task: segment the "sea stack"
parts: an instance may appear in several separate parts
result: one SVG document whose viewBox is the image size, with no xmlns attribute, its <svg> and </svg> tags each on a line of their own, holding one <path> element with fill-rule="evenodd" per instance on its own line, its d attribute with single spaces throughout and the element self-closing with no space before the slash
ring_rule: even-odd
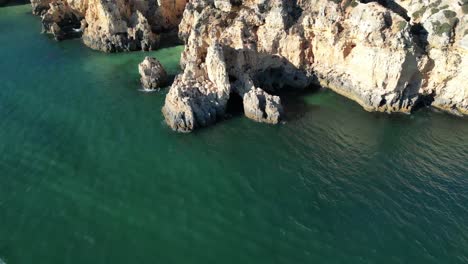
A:
<svg viewBox="0 0 468 264">
<path fill-rule="evenodd" d="M 281 100 L 279 96 L 271 95 L 259 88 L 254 88 L 244 95 L 243 102 L 244 106 L 244 110 L 245 116 L 255 121 L 265 123 L 274 124 L 278 124 L 281 120 L 283 113 L 283 108 L 281 104 Z"/>
<path fill-rule="evenodd" d="M 141 84 L 145 90 L 151 90 L 158 89 L 162 87 L 167 84 L 168 75 L 163 66 L 156 58 L 152 57 L 146 57 L 139 65 L 139 72 L 141 76 Z"/>
</svg>

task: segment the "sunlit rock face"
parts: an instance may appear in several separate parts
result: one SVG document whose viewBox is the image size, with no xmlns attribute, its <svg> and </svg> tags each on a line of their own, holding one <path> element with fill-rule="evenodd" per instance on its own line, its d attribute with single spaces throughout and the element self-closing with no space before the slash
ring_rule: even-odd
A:
<svg viewBox="0 0 468 264">
<path fill-rule="evenodd" d="M 184 70 L 172 87 L 163 110 L 168 123 L 173 129 L 186 131 L 212 123 L 221 116 L 231 94 L 238 93 L 242 98 L 256 88 L 271 94 L 283 89 L 305 88 L 318 84 L 331 89 L 359 103 L 368 111 L 397 112 L 409 113 L 421 105 L 428 104 L 456 113 L 468 113 L 467 85 L 462 80 L 468 80 L 467 53 L 468 47 L 466 5 L 464 1 L 447 0 L 439 1 L 413 1 L 298 0 L 191 0 L 187 6 L 178 32 L 186 44 L 181 63 Z M 206 101 L 198 97 L 210 97 Z"/>
<path fill-rule="evenodd" d="M 426 53 L 424 58 L 428 61 L 427 71 L 424 72 L 423 82 L 421 86 L 421 93 L 429 94 L 433 95 L 434 101 L 432 105 L 441 109 L 460 114 L 468 115 L 468 87 L 467 83 L 468 77 L 468 1 L 464 0 L 439 0 L 435 1 L 423 0 L 410 0 L 402 1 L 395 1 L 406 9 L 411 19 L 412 25 L 419 25 L 419 29 L 423 30 L 423 43 Z"/>
<path fill-rule="evenodd" d="M 369 111 L 410 113 L 419 107 L 428 104 L 456 114 L 468 114 L 468 89 L 465 81 L 468 77 L 468 1 L 461 0 L 262 0 L 31 0 L 34 13 L 43 16 L 44 31 L 53 34 L 57 40 L 81 36 L 85 44 L 94 49 L 109 52 L 156 49 L 159 43 L 177 31 L 186 46 L 181 62 L 183 72 L 177 77 L 168 94 L 163 111 L 167 122 L 173 129 L 184 132 L 212 124 L 224 117 L 230 100 L 233 95 L 251 104 L 243 109 L 247 116 L 259 122 L 278 123 L 282 115 L 281 100 L 275 100 L 277 92 L 286 89 L 302 89 L 318 85 L 329 88 L 357 102 Z M 269 119 L 265 109 L 252 108 L 255 98 L 273 98 L 279 118 Z M 249 113 L 263 113 L 260 117 Z"/>
<path fill-rule="evenodd" d="M 162 64 L 156 58 L 147 56 L 139 65 L 138 69 L 141 77 L 140 79 L 142 86 L 143 90 L 152 90 L 159 89 L 165 86 L 167 82 L 168 75 Z"/>
<path fill-rule="evenodd" d="M 43 19 L 44 32 L 52 34 L 58 40 L 74 37 L 82 36 L 84 43 L 91 48 L 107 52 L 113 52 L 139 50 L 149 50 L 157 48 L 161 37 L 177 31 L 187 0 L 115 0 L 111 1 L 107 0 L 31 0 L 34 14 L 41 15 Z"/>
</svg>

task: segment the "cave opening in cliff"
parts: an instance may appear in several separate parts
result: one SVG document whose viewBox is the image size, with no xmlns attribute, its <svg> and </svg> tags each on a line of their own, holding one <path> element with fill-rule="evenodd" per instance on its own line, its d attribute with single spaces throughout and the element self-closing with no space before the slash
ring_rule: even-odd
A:
<svg viewBox="0 0 468 264">
<path fill-rule="evenodd" d="M 227 104 L 226 109 L 226 113 L 228 117 L 241 116 L 245 115 L 244 114 L 243 98 L 237 93 L 235 92 L 231 92 Z"/>
<path fill-rule="evenodd" d="M 412 112 L 418 111 L 420 109 L 430 107 L 434 101 L 434 96 L 436 96 L 432 93 L 430 94 L 428 94 L 420 95 L 416 101 L 412 109 Z"/>
</svg>

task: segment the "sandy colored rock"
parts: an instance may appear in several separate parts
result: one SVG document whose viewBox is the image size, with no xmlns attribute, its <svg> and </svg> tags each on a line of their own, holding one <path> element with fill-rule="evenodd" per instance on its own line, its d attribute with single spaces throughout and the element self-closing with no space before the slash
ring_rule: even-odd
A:
<svg viewBox="0 0 468 264">
<path fill-rule="evenodd" d="M 271 95 L 262 90 L 263 89 L 255 88 L 244 94 L 243 100 L 244 110 L 246 117 L 258 122 L 274 124 L 278 124 L 281 120 L 283 113 L 283 106 L 282 108 L 280 97 Z"/>
<path fill-rule="evenodd" d="M 81 19 L 80 26 L 85 44 L 95 49 L 111 52 L 133 50 L 149 50 L 157 47 L 161 36 L 178 28 L 180 37 L 186 44 L 181 60 L 182 71 L 170 89 L 163 110 L 167 123 L 175 130 L 187 131 L 213 123 L 222 118 L 232 93 L 243 97 L 254 89 L 260 89 L 269 95 L 283 89 L 304 89 L 314 86 L 327 87 L 355 101 L 368 111 L 411 113 L 420 106 L 429 104 L 452 113 L 468 114 L 468 28 L 467 1 L 449 0 L 358 0 L 333 1 L 329 0 L 304 1 L 274 0 L 189 0 L 162 0 L 156 1 L 119 0 L 113 1 L 89 0 L 31 0 L 34 12 L 48 18 L 44 27 L 58 38 L 70 36 L 66 21 L 72 21 L 60 13 L 72 14 Z"/>
<path fill-rule="evenodd" d="M 141 83 L 144 89 L 151 90 L 157 89 L 163 87 L 167 84 L 168 75 L 163 66 L 156 58 L 150 57 L 146 57 L 143 62 L 139 64 L 139 72 L 141 76 Z"/>
<path fill-rule="evenodd" d="M 194 64 L 189 64 L 194 68 L 188 67 L 185 68 L 184 74 L 179 75 L 174 82 L 166 98 L 163 112 L 167 124 L 174 130 L 181 132 L 189 132 L 197 128 L 211 125 L 224 116 L 231 89 L 228 78 L 226 66 L 224 59 L 224 52 L 218 44 L 214 44 L 208 48 L 206 56 L 206 64 L 198 66 Z"/>
<path fill-rule="evenodd" d="M 104 1 L 100 0 L 31 0 L 34 14 L 41 15 L 43 19 L 44 31 L 54 35 L 57 40 L 81 36 L 84 43 L 91 48 L 107 52 L 114 52 L 140 50 L 152 50 L 158 47 L 161 36 L 171 35 L 176 32 L 187 0 L 153 0 L 147 1 L 127 0 Z"/>
<path fill-rule="evenodd" d="M 355 101 L 368 111 L 395 112 L 410 113 L 420 106 L 428 104 L 454 113 L 467 113 L 468 89 L 464 80 L 468 79 L 467 54 L 468 42 L 467 17 L 460 3 L 450 0 L 429 1 L 423 0 L 399 1 L 360 1 L 350 0 L 338 1 L 320 0 L 314 1 L 258 0 L 228 1 L 193 0 L 188 3 L 179 28 L 179 35 L 187 44 L 180 63 L 184 70 L 179 79 L 187 81 L 208 76 L 207 50 L 216 43 L 221 47 L 231 88 L 230 93 L 237 93 L 242 97 L 256 87 L 270 93 L 283 89 L 302 89 L 317 85 L 329 88 Z M 214 83 L 219 90 L 226 85 Z M 175 83 L 170 90 L 179 89 Z"/>
</svg>

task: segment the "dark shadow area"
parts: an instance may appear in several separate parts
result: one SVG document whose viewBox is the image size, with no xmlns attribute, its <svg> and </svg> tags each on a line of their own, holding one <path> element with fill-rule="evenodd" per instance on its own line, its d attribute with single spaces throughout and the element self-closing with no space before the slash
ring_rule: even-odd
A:
<svg viewBox="0 0 468 264">
<path fill-rule="evenodd" d="M 410 21 L 411 18 L 407 15 L 408 11 L 400 5 L 392 0 L 360 0 L 360 2 L 366 4 L 372 2 L 376 2 L 384 7 L 389 9 L 400 16 L 407 21 Z"/>
<path fill-rule="evenodd" d="M 57 23 L 60 29 L 54 36 L 56 40 L 60 41 L 68 39 L 80 38 L 82 36 L 81 23 L 83 17 L 77 14 L 73 13 L 66 13 L 63 19 Z M 43 31 L 51 32 L 51 28 L 54 23 L 53 21 L 48 21 L 47 19 L 43 19 L 42 23 L 44 28 Z"/>
<path fill-rule="evenodd" d="M 179 45 L 184 45 L 185 43 L 179 38 L 177 30 L 171 30 L 173 31 L 161 32 L 160 35 L 160 40 L 159 45 L 157 48 L 157 49 L 168 48 L 173 47 Z"/>
<path fill-rule="evenodd" d="M 320 86 L 313 84 L 317 83 L 316 77 L 297 67 L 285 58 L 280 56 L 259 52 L 255 50 L 245 49 L 234 49 L 230 47 L 224 47 L 225 58 L 233 58 L 230 60 L 226 61 L 231 85 L 238 87 L 242 91 L 246 91 L 250 90 L 252 85 L 263 90 L 269 94 L 279 96 L 284 109 L 284 120 L 291 120 L 299 118 L 309 111 L 311 106 L 306 104 L 303 99 L 304 95 L 318 91 Z M 236 116 L 244 114 L 243 107 L 243 99 L 234 88 L 230 95 L 227 107 L 227 111 L 228 116 Z M 265 106 L 260 104 L 260 109 L 264 110 Z M 242 63 L 237 63 L 239 58 Z"/>
<path fill-rule="evenodd" d="M 316 82 L 316 77 L 308 73 L 303 69 L 297 67 L 285 58 L 280 56 L 264 53 L 249 49 L 236 49 L 229 47 L 224 47 L 224 53 L 226 58 L 232 58 L 231 61 L 226 61 L 231 84 L 237 80 L 243 80 L 247 75 L 251 80 L 255 87 L 261 88 L 267 92 L 274 94 L 282 90 L 299 89 L 304 89 Z M 241 58 L 242 63 L 238 64 L 237 59 Z"/>
<path fill-rule="evenodd" d="M 31 3 L 27 0 L 0 0 L 0 7 L 8 6 L 21 5 L 27 4 Z"/>
<path fill-rule="evenodd" d="M 427 49 L 429 44 L 428 39 L 428 33 L 421 23 L 418 23 L 411 26 L 411 33 L 414 37 L 414 39 L 416 43 L 422 50 L 426 55 L 427 53 Z"/>
<path fill-rule="evenodd" d="M 313 85 L 303 89 L 286 89 L 279 91 L 276 95 L 280 96 L 281 100 L 284 110 L 284 115 L 282 119 L 285 121 L 291 121 L 298 120 L 305 116 L 309 112 L 321 107 L 317 106 L 306 103 L 304 99 L 305 97 L 310 95 L 317 94 L 326 90 L 317 85 Z"/>
<path fill-rule="evenodd" d="M 421 109 L 430 107 L 434 101 L 434 94 L 429 94 L 427 95 L 420 95 L 418 99 L 412 109 L 412 113 Z"/>
<path fill-rule="evenodd" d="M 175 79 L 178 74 L 169 74 L 167 78 L 167 82 L 166 85 L 167 87 L 171 87 Z"/>
<path fill-rule="evenodd" d="M 289 15 L 286 21 L 286 29 L 288 29 L 295 25 L 301 16 L 302 16 L 303 10 L 298 4 L 298 0 L 287 0 L 283 3 L 287 5 L 288 13 Z"/>
<path fill-rule="evenodd" d="M 243 104 L 243 100 L 241 96 L 235 92 L 231 92 L 230 95 L 226 108 L 226 118 L 229 118 L 239 116 L 243 116 L 244 114 Z"/>
</svg>

